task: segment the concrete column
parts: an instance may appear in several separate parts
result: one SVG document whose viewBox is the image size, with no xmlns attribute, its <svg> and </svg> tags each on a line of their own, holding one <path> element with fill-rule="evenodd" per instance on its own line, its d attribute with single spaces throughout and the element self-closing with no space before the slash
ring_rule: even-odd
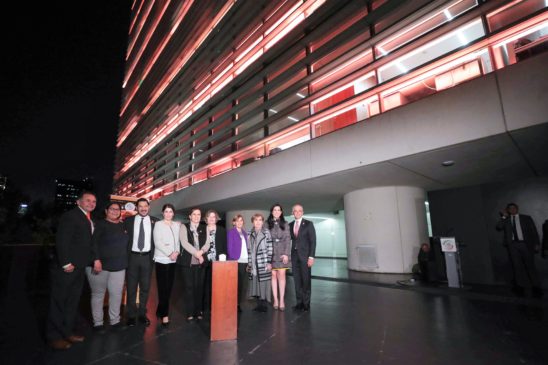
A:
<svg viewBox="0 0 548 365">
<path fill-rule="evenodd" d="M 226 227 L 227 231 L 232 228 L 232 220 L 235 215 L 239 214 L 244 217 L 244 228 L 248 233 L 252 227 L 251 218 L 254 214 L 259 213 L 263 215 L 266 223 L 269 215 L 269 211 L 258 209 L 256 210 L 235 210 L 226 212 Z"/>
<path fill-rule="evenodd" d="M 426 198 L 426 192 L 421 188 L 405 186 L 390 186 L 363 189 L 347 193 L 344 197 L 344 203 L 348 265 L 348 269 L 368 272 L 391 273 L 410 273 L 413 265 L 417 262 L 417 257 L 421 243 L 428 242 L 428 235 L 425 204 Z"/>
</svg>

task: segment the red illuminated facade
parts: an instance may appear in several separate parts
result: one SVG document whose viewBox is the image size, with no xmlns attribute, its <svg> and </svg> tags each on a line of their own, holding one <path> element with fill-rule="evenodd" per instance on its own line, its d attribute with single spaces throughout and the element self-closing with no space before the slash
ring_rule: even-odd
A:
<svg viewBox="0 0 548 365">
<path fill-rule="evenodd" d="M 369 118 L 505 67 L 545 51 L 548 43 L 548 16 L 546 0 L 481 1 L 476 0 L 428 1 L 363 1 L 289 0 L 283 1 L 135 0 L 132 8 L 117 148 L 115 194 L 155 199 L 188 187 L 284 149 L 359 122 L 366 123 Z"/>
</svg>

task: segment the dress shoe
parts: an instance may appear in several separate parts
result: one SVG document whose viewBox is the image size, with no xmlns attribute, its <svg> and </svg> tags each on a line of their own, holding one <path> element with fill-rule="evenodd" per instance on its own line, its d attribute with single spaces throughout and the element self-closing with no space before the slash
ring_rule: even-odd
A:
<svg viewBox="0 0 548 365">
<path fill-rule="evenodd" d="M 310 306 L 308 305 L 303 305 L 303 311 L 307 312 L 310 311 Z"/>
<path fill-rule="evenodd" d="M 293 307 L 294 310 L 299 311 L 304 309 L 304 305 L 301 303 L 298 304 Z"/>
<path fill-rule="evenodd" d="M 134 318 L 128 318 L 126 324 L 128 326 L 132 327 L 136 325 L 136 319 Z"/>
<path fill-rule="evenodd" d="M 122 322 L 118 322 L 114 324 L 111 324 L 110 327 L 112 330 L 120 330 L 122 327 Z"/>
<path fill-rule="evenodd" d="M 65 350 L 69 349 L 72 345 L 71 343 L 67 341 L 62 339 L 57 339 L 59 340 L 54 340 L 49 342 L 50 347 L 54 349 L 55 350 Z"/>
<path fill-rule="evenodd" d="M 151 322 L 150 321 L 144 314 L 143 316 L 139 316 L 139 322 L 145 325 L 145 326 L 149 326 Z"/>
<path fill-rule="evenodd" d="M 76 335 L 72 335 L 68 337 L 67 336 L 66 341 L 67 341 L 71 343 L 79 343 L 84 342 L 85 337 L 84 336 Z"/>
<path fill-rule="evenodd" d="M 103 325 L 96 325 L 98 326 L 93 326 L 93 331 L 100 334 L 104 334 L 105 332 L 105 326 Z"/>
</svg>

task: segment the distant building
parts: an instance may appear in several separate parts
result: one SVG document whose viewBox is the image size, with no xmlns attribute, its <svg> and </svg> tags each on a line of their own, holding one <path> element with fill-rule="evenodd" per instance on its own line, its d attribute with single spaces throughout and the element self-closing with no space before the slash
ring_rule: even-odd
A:
<svg viewBox="0 0 548 365">
<path fill-rule="evenodd" d="M 55 210 L 58 212 L 63 212 L 68 210 L 75 206 L 79 194 L 82 190 L 86 190 L 93 191 L 93 180 L 89 178 L 85 178 L 80 180 L 56 179 L 55 204 Z"/>
</svg>

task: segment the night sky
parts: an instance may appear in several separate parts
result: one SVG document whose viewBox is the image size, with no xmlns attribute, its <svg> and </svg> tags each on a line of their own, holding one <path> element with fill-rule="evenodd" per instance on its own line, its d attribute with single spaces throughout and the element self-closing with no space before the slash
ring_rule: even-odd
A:
<svg viewBox="0 0 548 365">
<path fill-rule="evenodd" d="M 3 53 L 2 90 L 3 114 L 0 124 L 0 175 L 7 175 L 12 186 L 23 191 L 33 199 L 53 200 L 55 178 L 80 179 L 87 176 L 94 178 L 97 192 L 101 196 L 109 194 L 111 189 L 123 70 L 132 0 L 115 0 L 91 2 L 67 1 L 35 2 L 18 2 L 3 18 L 9 16 L 15 25 L 4 31 Z"/>
</svg>

